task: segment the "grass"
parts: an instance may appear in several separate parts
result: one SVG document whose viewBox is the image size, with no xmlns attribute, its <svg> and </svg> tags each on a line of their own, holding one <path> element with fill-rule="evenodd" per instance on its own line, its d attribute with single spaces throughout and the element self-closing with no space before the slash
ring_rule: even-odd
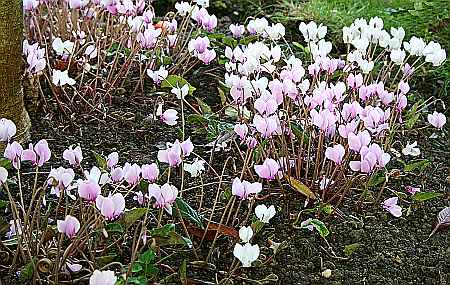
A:
<svg viewBox="0 0 450 285">
<path fill-rule="evenodd" d="M 334 43 L 341 41 L 342 27 L 350 25 L 356 18 L 363 17 L 367 19 L 377 16 L 383 19 L 386 28 L 402 26 L 406 31 L 405 41 L 414 35 L 423 38 L 428 41 L 433 40 L 439 42 L 446 50 L 449 57 L 450 45 L 450 8 L 448 0 L 431 0 L 427 1 L 413 0 L 306 0 L 302 1 L 296 0 L 280 0 L 274 5 L 269 1 L 263 1 L 266 6 L 258 7 L 254 9 L 253 13 L 266 16 L 273 22 L 280 22 L 286 25 L 297 38 L 299 34 L 298 29 L 299 22 L 313 20 L 327 25 L 329 33 Z M 448 101 L 450 89 L 450 59 L 443 65 L 421 76 L 421 80 L 434 88 L 439 89 L 428 92 Z"/>
</svg>

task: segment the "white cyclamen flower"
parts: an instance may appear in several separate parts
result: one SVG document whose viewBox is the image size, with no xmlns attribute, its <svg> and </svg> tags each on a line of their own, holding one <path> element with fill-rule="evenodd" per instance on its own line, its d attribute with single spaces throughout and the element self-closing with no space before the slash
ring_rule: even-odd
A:
<svg viewBox="0 0 450 285">
<path fill-rule="evenodd" d="M 276 211 L 274 206 L 273 205 L 268 208 L 263 204 L 256 206 L 255 210 L 255 214 L 261 222 L 265 223 L 269 223 L 270 219 L 275 216 Z"/>
<path fill-rule="evenodd" d="M 243 247 L 241 244 L 236 244 L 234 248 L 233 255 L 241 261 L 243 267 L 250 267 L 252 262 L 254 262 L 259 257 L 260 251 L 259 246 L 257 245 L 251 245 L 250 243 L 246 243 Z"/>
<path fill-rule="evenodd" d="M 415 143 L 410 144 L 408 143 L 405 148 L 402 149 L 402 153 L 405 155 L 417 156 L 420 155 L 420 150 L 417 146 L 417 141 L 413 142 Z"/>
<path fill-rule="evenodd" d="M 253 236 L 253 231 L 251 227 L 249 225 L 248 227 L 244 226 L 240 228 L 239 232 L 239 236 L 243 243 L 248 243 Z"/>
</svg>

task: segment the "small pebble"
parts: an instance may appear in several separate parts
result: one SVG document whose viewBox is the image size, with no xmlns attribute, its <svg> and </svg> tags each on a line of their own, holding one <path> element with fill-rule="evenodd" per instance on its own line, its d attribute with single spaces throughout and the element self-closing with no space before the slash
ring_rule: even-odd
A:
<svg viewBox="0 0 450 285">
<path fill-rule="evenodd" d="M 325 270 L 321 273 L 323 277 L 328 279 L 329 278 L 331 277 L 332 271 L 329 269 L 327 269 Z"/>
</svg>

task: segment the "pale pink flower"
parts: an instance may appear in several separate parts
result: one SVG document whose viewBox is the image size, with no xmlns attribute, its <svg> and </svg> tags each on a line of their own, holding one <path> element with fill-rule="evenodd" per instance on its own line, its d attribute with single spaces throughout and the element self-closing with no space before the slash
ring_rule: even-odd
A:
<svg viewBox="0 0 450 285">
<path fill-rule="evenodd" d="M 123 168 L 124 179 L 131 185 L 136 185 L 139 181 L 141 173 L 141 168 L 135 163 L 132 165 L 126 162 Z"/>
<path fill-rule="evenodd" d="M 175 201 L 177 197 L 178 193 L 178 191 L 176 187 L 167 183 L 160 187 L 159 185 L 155 184 L 150 184 L 148 187 L 148 196 L 149 198 L 153 197 L 156 201 L 154 207 L 157 208 L 164 208 L 171 216 L 172 214 L 172 205 Z"/>
<path fill-rule="evenodd" d="M 439 113 L 435 111 L 434 110 L 433 114 L 428 114 L 427 118 L 429 123 L 436 128 L 441 129 L 446 122 L 446 118 L 444 114 L 443 113 Z"/>
<path fill-rule="evenodd" d="M 364 146 L 368 146 L 371 140 L 371 136 L 369 132 L 367 130 L 363 130 L 365 131 L 359 132 L 357 136 L 353 133 L 349 133 L 348 135 L 348 139 L 349 149 L 359 152 L 362 147 Z"/>
<path fill-rule="evenodd" d="M 4 157 L 10 160 L 11 161 L 14 168 L 18 169 L 20 168 L 20 164 L 23 151 L 23 147 L 18 143 L 14 141 L 13 143 L 7 145 L 4 152 Z"/>
<path fill-rule="evenodd" d="M 64 220 L 57 220 L 57 226 L 58 232 L 62 233 L 66 235 L 70 238 L 72 238 L 76 235 L 80 228 L 80 224 L 77 218 L 73 216 L 69 215 L 67 215 Z"/>
<path fill-rule="evenodd" d="M 253 123 L 257 131 L 261 134 L 263 138 L 267 138 L 273 135 L 277 130 L 279 126 L 279 120 L 276 114 L 273 115 L 268 117 L 262 117 L 261 115 L 257 114 L 256 114 L 253 119 Z"/>
<path fill-rule="evenodd" d="M 60 195 L 61 191 L 67 189 L 74 179 L 75 175 L 75 174 L 72 168 L 66 169 L 62 167 L 60 167 L 56 169 L 51 168 L 47 181 L 47 185 L 51 186 L 51 194 L 55 194 L 58 198 Z"/>
<path fill-rule="evenodd" d="M 123 179 L 124 175 L 124 173 L 122 167 L 116 167 L 112 169 L 110 175 L 111 173 L 111 177 L 112 181 L 116 183 L 121 181 Z"/>
<path fill-rule="evenodd" d="M 80 197 L 90 202 L 94 202 L 96 199 L 99 194 L 100 196 L 101 191 L 101 187 L 96 182 L 88 180 L 84 180 L 86 181 L 80 181 L 78 184 L 78 193 Z"/>
<path fill-rule="evenodd" d="M 80 146 L 75 147 L 75 149 L 71 148 L 73 147 L 71 146 L 63 152 L 63 158 L 68 161 L 71 165 L 76 166 L 78 166 L 81 162 L 83 158 L 82 151 L 80 147 Z"/>
<path fill-rule="evenodd" d="M 178 112 L 176 110 L 172 109 L 167 109 L 162 115 L 161 113 L 160 119 L 161 121 L 170 126 L 173 126 L 177 124 L 177 120 L 179 117 L 177 116 Z"/>
<path fill-rule="evenodd" d="M 230 24 L 229 28 L 234 38 L 238 38 L 242 37 L 242 36 L 245 32 L 245 26 L 241 25 Z"/>
<path fill-rule="evenodd" d="M 23 151 L 22 156 L 22 161 L 31 161 L 34 166 L 39 166 L 39 167 L 43 166 L 43 164 L 49 160 L 51 156 L 51 152 L 48 146 L 48 145 L 47 141 L 43 139 L 44 140 L 40 140 L 34 147 L 34 151 L 32 144 L 29 145 L 29 149 Z"/>
<path fill-rule="evenodd" d="M 150 182 L 153 182 L 157 180 L 159 175 L 159 170 L 157 165 L 155 164 L 157 163 L 153 163 L 149 165 L 147 164 L 142 165 L 141 169 L 142 171 L 142 177 Z"/>
<path fill-rule="evenodd" d="M 243 180 L 242 183 L 239 178 L 235 178 L 233 181 L 232 188 L 232 194 L 237 196 L 244 200 L 248 198 L 249 195 L 254 194 L 258 194 L 262 189 L 262 184 L 258 182 L 251 183 L 247 181 Z"/>
<path fill-rule="evenodd" d="M 337 164 L 340 165 L 345 154 L 345 150 L 343 146 L 340 144 L 339 144 L 332 147 L 327 147 L 326 151 L 325 152 L 325 157 L 331 160 Z"/>
<path fill-rule="evenodd" d="M 125 209 L 125 200 L 122 194 L 121 193 L 117 193 L 113 195 L 110 194 L 108 197 L 101 196 L 103 195 L 98 195 L 96 199 L 96 207 L 107 220 L 113 220 L 115 219 L 122 214 Z"/>
<path fill-rule="evenodd" d="M 355 76 L 355 75 L 351 73 L 351 74 L 348 75 L 347 79 L 347 83 L 348 87 L 354 89 L 354 90 L 357 89 L 362 86 L 363 82 L 363 77 L 360 73 Z"/>
<path fill-rule="evenodd" d="M 109 154 L 107 158 L 107 167 L 111 169 L 118 164 L 119 156 L 117 152 L 113 152 Z"/>
<path fill-rule="evenodd" d="M 387 198 L 382 204 L 383 208 L 384 209 L 393 215 L 393 216 L 398 218 L 398 217 L 402 216 L 402 209 L 401 207 L 397 205 L 398 201 L 398 197 Z"/>
<path fill-rule="evenodd" d="M 271 180 L 275 179 L 276 176 L 280 167 L 278 163 L 274 160 L 270 158 L 266 158 L 262 165 L 255 165 L 254 167 L 255 171 L 261 178 Z"/>
<path fill-rule="evenodd" d="M 234 127 L 234 132 L 238 135 L 242 142 L 245 139 L 248 133 L 248 128 L 246 124 L 236 124 Z"/>
<path fill-rule="evenodd" d="M 211 49 L 212 50 L 207 49 L 205 52 L 198 54 L 198 59 L 200 59 L 204 64 L 208 64 L 216 58 L 216 54 L 215 50 Z"/>
<path fill-rule="evenodd" d="M 6 183 L 8 175 L 8 171 L 3 167 L 0 166 L 0 186 L 4 183 Z"/>
</svg>

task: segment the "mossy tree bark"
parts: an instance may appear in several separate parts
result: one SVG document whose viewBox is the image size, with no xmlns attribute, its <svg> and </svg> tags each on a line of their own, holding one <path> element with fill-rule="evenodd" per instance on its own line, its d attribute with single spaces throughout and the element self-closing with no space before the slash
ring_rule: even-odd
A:
<svg viewBox="0 0 450 285">
<path fill-rule="evenodd" d="M 25 141 L 29 139 L 29 130 L 31 125 L 29 116 L 24 106 L 23 95 L 22 80 L 24 68 L 24 63 L 22 55 L 23 27 L 23 5 L 21 0 L 1 0 L 0 3 L 0 118 L 4 117 L 13 121 L 17 127 L 17 133 L 15 139 L 19 141 Z M 0 149 L 3 147 L 0 144 Z"/>
</svg>

